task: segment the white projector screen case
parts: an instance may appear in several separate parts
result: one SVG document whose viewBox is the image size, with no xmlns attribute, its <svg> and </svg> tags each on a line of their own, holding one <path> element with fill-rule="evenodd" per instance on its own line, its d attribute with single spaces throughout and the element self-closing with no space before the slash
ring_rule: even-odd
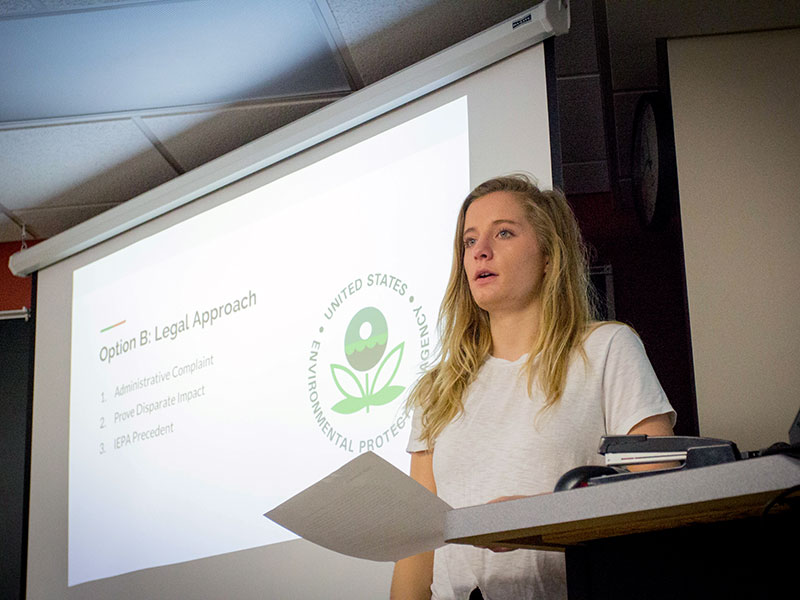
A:
<svg viewBox="0 0 800 600">
<path fill-rule="evenodd" d="M 410 386 L 431 361 L 436 343 L 435 319 L 449 272 L 457 208 L 470 187 L 492 175 L 523 170 L 534 174 L 545 188 L 551 186 L 552 174 L 544 47 L 537 45 L 311 149 L 39 272 L 28 569 L 28 598 L 386 597 L 391 566 L 343 557 L 296 539 L 261 514 L 364 451 L 374 450 L 404 470 L 409 466 L 405 450 L 410 422 L 402 408 Z"/>
</svg>

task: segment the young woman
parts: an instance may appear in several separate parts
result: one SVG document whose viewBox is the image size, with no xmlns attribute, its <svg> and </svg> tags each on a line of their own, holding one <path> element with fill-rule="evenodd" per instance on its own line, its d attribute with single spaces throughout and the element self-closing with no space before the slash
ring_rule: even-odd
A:
<svg viewBox="0 0 800 600">
<path fill-rule="evenodd" d="M 554 191 L 541 191 L 526 176 L 496 177 L 478 186 L 465 200 L 459 212 L 451 274 L 440 312 L 442 334 L 440 362 L 417 383 L 408 401 L 415 411 L 410 443 L 411 476 L 455 508 L 551 491 L 559 477 L 574 466 L 601 463 L 597 450 L 602 434 L 671 435 L 675 417 L 636 334 L 625 325 L 592 321 L 585 250 L 577 224 L 564 196 Z M 567 598 L 564 565 L 561 553 L 523 550 L 502 553 L 468 546 L 450 545 L 397 562 L 392 583 L 392 598 L 467 599 L 477 587 L 486 599 Z"/>
</svg>

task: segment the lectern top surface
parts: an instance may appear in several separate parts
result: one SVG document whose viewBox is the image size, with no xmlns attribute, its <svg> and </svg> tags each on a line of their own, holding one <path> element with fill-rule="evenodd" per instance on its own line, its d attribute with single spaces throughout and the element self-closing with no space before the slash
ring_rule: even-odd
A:
<svg viewBox="0 0 800 600">
<path fill-rule="evenodd" d="M 785 456 L 776 455 L 681 471 L 671 472 L 511 501 L 456 509 L 446 514 L 445 539 L 452 543 L 479 544 L 502 542 L 507 545 L 556 549 L 589 540 L 674 527 L 691 523 L 727 520 L 759 515 L 769 501 L 782 491 L 800 483 L 800 460 Z"/>
</svg>

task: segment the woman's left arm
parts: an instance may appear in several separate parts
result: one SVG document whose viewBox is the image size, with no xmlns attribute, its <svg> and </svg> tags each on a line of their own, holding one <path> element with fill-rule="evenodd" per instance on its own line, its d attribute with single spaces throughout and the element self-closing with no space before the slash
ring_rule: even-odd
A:
<svg viewBox="0 0 800 600">
<path fill-rule="evenodd" d="M 671 423 L 670 413 L 663 414 L 655 415 L 644 419 L 632 427 L 627 435 L 668 436 L 674 435 Z M 650 464 L 628 465 L 628 470 L 633 471 L 641 471 L 674 467 L 680 464 L 676 462 L 671 463 L 656 463 Z"/>
<path fill-rule="evenodd" d="M 671 423 L 670 413 L 663 414 L 655 415 L 644 419 L 632 427 L 627 435 L 669 436 L 674 435 Z"/>
</svg>

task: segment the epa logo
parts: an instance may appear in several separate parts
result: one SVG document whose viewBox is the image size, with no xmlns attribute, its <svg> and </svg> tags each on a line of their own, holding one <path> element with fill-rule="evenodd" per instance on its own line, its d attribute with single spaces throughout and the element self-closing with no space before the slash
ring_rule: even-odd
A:
<svg viewBox="0 0 800 600">
<path fill-rule="evenodd" d="M 337 388 L 345 397 L 330 409 L 341 414 L 351 414 L 364 409 L 369 412 L 370 406 L 379 406 L 387 404 L 398 397 L 405 390 L 403 386 L 391 385 L 400 367 L 405 343 L 401 342 L 384 356 L 387 347 L 388 333 L 388 324 L 382 312 L 374 307 L 367 307 L 362 309 L 351 319 L 345 334 L 344 349 L 348 364 L 358 372 L 363 373 L 363 386 L 358 375 L 345 366 L 338 364 L 331 364 L 331 373 Z M 376 390 L 376 385 L 380 380 L 382 384 Z M 370 371 L 374 375 L 370 383 Z"/>
<path fill-rule="evenodd" d="M 341 450 L 352 453 L 378 450 L 392 443 L 405 445 L 408 435 L 406 427 L 409 417 L 404 407 L 408 392 L 415 381 L 427 368 L 430 360 L 433 329 L 419 300 L 414 297 L 408 284 L 395 275 L 372 273 L 355 279 L 343 287 L 322 312 L 320 324 L 310 344 L 306 366 L 306 393 L 311 417 L 322 435 Z"/>
</svg>

